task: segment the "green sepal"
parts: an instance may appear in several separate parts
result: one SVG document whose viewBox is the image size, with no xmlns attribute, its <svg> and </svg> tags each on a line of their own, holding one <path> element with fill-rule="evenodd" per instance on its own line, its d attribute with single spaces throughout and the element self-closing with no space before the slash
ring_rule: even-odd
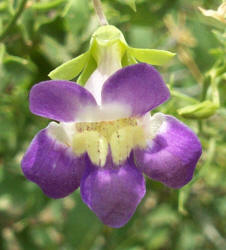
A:
<svg viewBox="0 0 226 250">
<path fill-rule="evenodd" d="M 89 58 L 90 54 L 90 52 L 88 51 L 79 56 L 71 60 L 70 60 L 59 66 L 57 68 L 50 72 L 48 76 L 52 79 L 65 80 L 70 80 L 74 78 L 82 71 L 86 64 Z"/>
<path fill-rule="evenodd" d="M 170 51 L 151 49 L 143 49 L 131 48 L 132 47 L 128 48 L 130 54 L 134 56 L 138 61 L 143 62 L 154 65 L 162 65 L 166 63 L 175 56 L 175 53 L 169 52 Z"/>
<path fill-rule="evenodd" d="M 127 52 L 126 52 L 123 57 L 122 60 L 122 66 L 124 67 L 134 64 L 138 63 L 137 62 L 135 58 Z"/>
<path fill-rule="evenodd" d="M 91 40 L 90 45 L 90 49 L 91 53 L 98 64 L 101 60 L 103 55 L 105 54 L 107 49 L 108 50 L 113 49 L 115 56 L 115 57 L 119 59 L 123 57 L 124 54 L 127 47 L 127 44 L 123 35 L 121 31 L 114 26 L 110 25 L 105 25 L 107 26 L 102 26 L 97 29 L 94 33 Z"/>
<path fill-rule="evenodd" d="M 97 67 L 97 63 L 96 62 L 92 56 L 90 56 L 88 60 L 87 64 L 80 75 L 77 81 L 77 83 L 83 86 L 84 86 L 87 81 L 88 80 L 90 76 Z"/>
<path fill-rule="evenodd" d="M 200 103 L 192 105 L 187 106 L 178 110 L 177 109 L 178 114 L 186 118 L 195 119 L 204 119 L 209 117 L 215 114 L 217 109 L 219 108 L 219 106 L 208 100 L 207 100 Z"/>
</svg>

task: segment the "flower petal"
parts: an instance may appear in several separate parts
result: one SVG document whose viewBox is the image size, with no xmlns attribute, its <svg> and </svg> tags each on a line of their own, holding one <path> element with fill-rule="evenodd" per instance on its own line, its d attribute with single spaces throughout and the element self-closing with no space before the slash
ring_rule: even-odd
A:
<svg viewBox="0 0 226 250">
<path fill-rule="evenodd" d="M 172 188 L 179 188 L 185 185 L 192 179 L 195 167 L 201 155 L 202 148 L 199 140 L 192 130 L 172 116 L 169 116 L 158 113 L 153 116 L 151 123 L 152 130 L 156 130 L 154 138 L 149 144 L 148 148 L 144 150 L 138 149 L 134 150 L 137 166 L 152 179 L 159 181 Z"/>
<path fill-rule="evenodd" d="M 67 196 L 77 188 L 78 188 L 80 184 L 80 180 L 83 173 L 84 166 L 84 162 L 82 158 L 76 158 L 75 156 L 65 144 L 58 142 L 48 134 L 48 128 L 42 130 L 36 135 L 26 153 L 22 161 L 22 169 L 26 178 L 38 184 L 46 195 L 52 198 L 61 198 Z"/>
<path fill-rule="evenodd" d="M 94 98 L 91 93 L 82 87 L 77 84 L 73 82 L 60 80 L 51 80 L 42 82 L 33 86 L 30 93 L 30 109 L 32 113 L 45 117 L 59 121 L 70 122 L 75 120 L 79 114 L 82 114 L 84 109 L 91 106 L 96 106 L 96 102 Z"/>
<path fill-rule="evenodd" d="M 113 103 L 117 103 L 128 106 L 129 105 L 132 111 L 130 115 L 135 116 L 139 116 L 143 115 L 147 112 L 158 106 L 164 102 L 170 97 L 170 93 L 158 71 L 153 67 L 144 63 L 132 65 L 119 70 L 108 79 L 104 84 L 102 91 L 102 105 Z"/>
<path fill-rule="evenodd" d="M 109 226 L 117 228 L 122 226 L 128 222 L 128 221 L 134 213 L 138 204 L 139 204 L 145 193 L 145 181 L 143 176 L 141 172 L 137 170 L 132 162 L 127 162 L 123 165 L 116 168 L 112 168 L 112 163 L 108 162 L 104 168 L 93 167 L 89 160 L 87 160 L 87 164 L 88 164 L 86 173 L 82 179 L 81 184 L 81 193 L 83 201 L 88 205 L 91 210 L 98 216 L 103 223 Z"/>
</svg>

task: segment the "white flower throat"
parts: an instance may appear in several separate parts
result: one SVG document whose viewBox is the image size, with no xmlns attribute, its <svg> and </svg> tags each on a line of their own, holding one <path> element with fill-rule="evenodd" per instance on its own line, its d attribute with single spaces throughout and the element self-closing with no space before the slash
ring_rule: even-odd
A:
<svg viewBox="0 0 226 250">
<path fill-rule="evenodd" d="M 62 123 L 51 122 L 48 127 L 48 135 L 58 142 L 59 142 L 70 147 L 76 156 L 81 156 L 85 153 L 87 153 L 92 163 L 103 168 L 106 162 L 108 154 L 111 154 L 114 164 L 119 165 L 126 160 L 134 148 L 145 148 L 148 143 L 152 143 L 152 140 L 158 132 L 164 133 L 166 130 L 166 124 L 164 120 L 164 116 L 161 113 L 155 114 L 152 118 L 149 113 L 140 118 L 124 118 L 110 121 L 90 122 L 84 122 Z"/>
<path fill-rule="evenodd" d="M 98 105 L 101 105 L 101 93 L 104 82 L 114 73 L 118 70 L 122 68 L 121 61 L 121 57 L 119 53 L 115 53 L 117 52 L 117 44 L 112 44 L 111 46 L 102 48 L 100 51 L 99 59 L 97 63 L 98 65 L 97 69 L 93 72 L 86 83 L 84 87 L 91 92 L 95 99 Z"/>
<path fill-rule="evenodd" d="M 87 153 L 92 163 L 98 166 L 103 167 L 106 162 L 108 154 L 111 154 L 114 164 L 119 165 L 125 161 L 130 154 L 131 150 L 137 147 L 142 148 L 146 147 L 146 143 L 147 135 L 145 134 L 145 130 L 143 126 L 139 125 L 139 122 L 134 118 L 126 118 L 112 121 L 92 122 L 64 123 L 56 124 L 58 123 L 52 122 L 50 123 L 48 129 L 48 134 L 57 141 L 66 145 L 70 147 L 76 156 L 81 156 L 85 153 Z"/>
</svg>

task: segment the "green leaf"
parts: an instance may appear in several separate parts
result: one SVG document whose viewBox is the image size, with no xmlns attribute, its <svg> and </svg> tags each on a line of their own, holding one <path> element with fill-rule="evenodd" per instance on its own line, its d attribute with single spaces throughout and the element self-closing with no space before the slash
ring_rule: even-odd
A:
<svg viewBox="0 0 226 250">
<path fill-rule="evenodd" d="M 134 11 L 136 12 L 136 0 L 127 0 L 125 1 L 133 10 Z"/>
<path fill-rule="evenodd" d="M 1 2 L 0 5 L 0 11 L 5 11 L 7 8 L 7 2 Z"/>
<path fill-rule="evenodd" d="M 68 2 L 62 10 L 63 10 L 62 15 L 65 19 L 65 25 L 67 26 L 67 30 L 70 30 L 70 34 L 71 33 L 76 37 L 78 36 L 79 39 L 81 39 L 81 34 L 87 27 L 89 23 L 90 15 L 89 5 L 90 1 L 88 0 L 70 0 L 72 1 L 68 1 Z"/>
<path fill-rule="evenodd" d="M 51 36 L 49 35 L 43 35 L 42 38 L 42 49 L 45 54 L 49 59 L 52 64 L 56 67 L 62 63 L 62 61 L 65 62 L 71 60 L 71 56 L 69 51 L 67 51 L 67 47 L 63 44 L 58 41 Z"/>
<path fill-rule="evenodd" d="M 226 31 L 222 33 L 222 32 L 215 30 L 213 31 L 212 31 L 215 36 L 222 45 L 226 46 Z"/>
<path fill-rule="evenodd" d="M 175 53 L 170 52 L 168 51 L 152 49 L 145 49 L 129 48 L 129 53 L 135 57 L 138 60 L 142 62 L 144 62 L 155 65 L 162 65 L 166 63 L 175 56 Z"/>
<path fill-rule="evenodd" d="M 3 61 L 5 64 L 14 63 L 22 65 L 24 67 L 32 72 L 36 72 L 37 70 L 37 68 L 35 64 L 28 60 L 17 56 L 10 55 L 6 55 L 4 59 L 3 60 Z"/>
<path fill-rule="evenodd" d="M 84 53 L 77 57 L 71 60 L 66 62 L 50 72 L 48 76 L 52 79 L 70 80 L 77 76 L 82 70 L 84 68 L 87 61 L 89 57 L 89 51 L 85 53 Z"/>
<path fill-rule="evenodd" d="M 130 6 L 132 10 L 136 12 L 136 0 L 118 0 L 121 4 L 125 4 L 129 6 L 129 8 Z"/>
<path fill-rule="evenodd" d="M 33 3 L 31 6 L 31 8 L 36 10 L 43 11 L 48 11 L 57 7 L 60 7 L 58 6 L 65 2 L 67 2 L 67 0 L 54 0 L 52 1 L 47 2 L 43 2 Z"/>
</svg>

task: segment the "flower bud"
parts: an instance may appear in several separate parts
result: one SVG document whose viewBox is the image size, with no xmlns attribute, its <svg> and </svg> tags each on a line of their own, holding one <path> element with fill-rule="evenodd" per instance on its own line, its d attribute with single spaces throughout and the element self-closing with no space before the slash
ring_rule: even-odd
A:
<svg viewBox="0 0 226 250">
<path fill-rule="evenodd" d="M 187 106 L 178 110 L 177 109 L 178 114 L 186 118 L 195 119 L 204 119 L 209 117 L 215 114 L 217 109 L 218 109 L 218 105 L 217 105 L 212 102 L 208 100 L 207 100 L 200 103 L 192 105 Z"/>
</svg>

